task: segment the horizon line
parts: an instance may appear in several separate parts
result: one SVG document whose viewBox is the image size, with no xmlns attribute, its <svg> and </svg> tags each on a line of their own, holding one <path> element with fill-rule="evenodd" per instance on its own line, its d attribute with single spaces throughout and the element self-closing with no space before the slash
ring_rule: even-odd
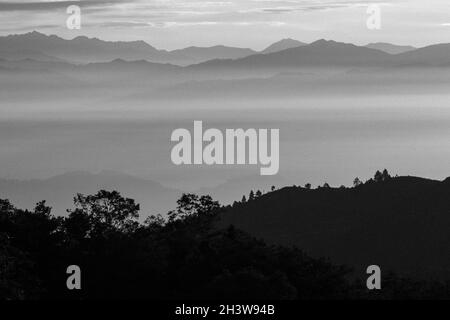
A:
<svg viewBox="0 0 450 320">
<path fill-rule="evenodd" d="M 205 49 L 223 46 L 224 47 L 240 49 L 249 49 L 258 53 L 263 51 L 272 45 L 285 40 L 290 40 L 302 42 L 306 45 L 309 45 L 322 40 L 346 44 L 350 44 L 361 47 L 365 47 L 369 45 L 378 44 L 385 44 L 405 47 L 409 46 L 418 49 L 430 46 L 450 43 L 448 42 L 431 43 L 424 46 L 417 46 L 410 44 L 400 44 L 391 42 L 383 41 L 369 42 L 365 44 L 357 44 L 353 42 L 343 41 L 326 38 L 321 38 L 311 42 L 307 42 L 290 37 L 283 37 L 277 40 L 275 40 L 267 44 L 262 50 L 244 46 L 233 46 L 222 44 L 224 43 L 213 44 L 209 46 L 200 46 L 194 45 L 172 49 L 157 47 L 145 40 L 106 40 L 95 36 L 91 37 L 84 35 L 77 35 L 70 38 L 53 33 L 46 33 L 36 30 L 20 33 L 12 33 L 4 35 L 0 35 L 0 38 L 29 35 L 34 33 L 46 36 L 47 37 L 57 37 L 64 40 L 69 41 L 79 38 L 86 38 L 90 40 L 97 40 L 112 43 L 119 43 L 121 42 L 125 43 L 142 42 L 158 50 L 170 52 L 190 48 L 200 48 Z"/>
</svg>

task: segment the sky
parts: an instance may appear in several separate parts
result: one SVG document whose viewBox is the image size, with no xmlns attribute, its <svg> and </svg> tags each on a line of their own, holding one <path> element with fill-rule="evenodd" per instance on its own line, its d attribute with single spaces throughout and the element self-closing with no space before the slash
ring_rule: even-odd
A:
<svg viewBox="0 0 450 320">
<path fill-rule="evenodd" d="M 55 34 L 65 38 L 71 38 L 82 35 L 107 40 L 143 40 L 160 49 L 175 49 L 190 46 L 210 46 L 220 44 L 241 47 L 248 47 L 259 50 L 280 39 L 291 38 L 306 42 L 311 42 L 322 38 L 364 45 L 371 42 L 387 42 L 420 46 L 437 43 L 450 42 L 450 0 L 444 0 L 249 0 L 82 0 L 78 1 L 40 0 L 0 0 L 0 35 L 24 33 L 36 30 L 48 34 Z M 81 30 L 70 30 L 65 26 L 68 15 L 66 11 L 70 5 L 78 5 L 81 9 Z M 369 17 L 367 9 L 370 4 L 378 4 L 381 14 L 381 22 L 380 29 L 372 30 L 368 28 L 366 22 Z"/>
</svg>

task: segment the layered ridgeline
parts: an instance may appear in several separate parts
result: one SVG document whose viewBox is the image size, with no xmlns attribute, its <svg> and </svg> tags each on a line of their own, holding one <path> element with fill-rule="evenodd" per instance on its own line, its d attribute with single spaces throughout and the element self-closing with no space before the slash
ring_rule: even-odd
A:
<svg viewBox="0 0 450 320">
<path fill-rule="evenodd" d="M 342 63 L 343 55 L 349 60 L 356 59 L 355 63 L 367 62 L 369 64 L 384 62 L 381 54 L 376 55 L 373 51 L 385 52 L 384 60 L 389 56 L 398 56 L 392 61 L 400 61 L 410 57 L 408 62 L 426 62 L 431 63 L 430 59 L 441 58 L 448 55 L 448 46 L 443 45 L 426 47 L 418 49 L 411 46 L 403 46 L 387 43 L 372 43 L 365 46 L 358 46 L 331 41 L 319 40 L 309 44 L 293 39 L 283 39 L 272 44 L 260 51 L 247 48 L 232 47 L 223 45 L 217 45 L 209 47 L 198 47 L 194 46 L 170 51 L 158 49 L 144 41 L 106 41 L 96 38 L 89 38 L 85 36 L 79 36 L 72 39 L 64 39 L 55 35 L 47 35 L 34 31 L 35 32 L 0 37 L 0 59 L 16 61 L 27 59 L 39 61 L 56 62 L 66 61 L 78 64 L 82 63 L 105 62 L 120 59 L 127 61 L 144 60 L 151 62 L 184 65 L 194 64 L 212 60 L 236 60 L 251 61 L 262 58 L 257 56 L 274 54 L 288 50 L 291 51 L 265 59 L 266 63 L 278 58 L 291 58 L 296 54 L 303 64 L 314 63 L 318 60 L 327 60 L 329 65 L 338 62 Z M 357 50 L 357 48 L 372 49 L 368 50 Z M 335 56 L 335 60 L 330 60 L 331 56 Z M 288 59 L 287 63 L 293 63 Z M 311 60 L 313 56 L 316 60 Z M 244 59 L 253 56 L 252 58 Z"/>
<path fill-rule="evenodd" d="M 319 40 L 309 44 L 290 39 L 285 39 L 275 43 L 260 52 L 244 48 L 235 48 L 223 46 L 205 47 L 191 47 L 173 51 L 159 50 L 143 41 L 125 42 L 109 42 L 94 38 L 78 37 L 71 40 L 66 40 L 54 35 L 49 36 L 36 32 L 26 34 L 0 37 L 0 68 L 8 70 L 63 72 L 76 76 L 78 71 L 84 73 L 93 72 L 124 71 L 145 73 L 149 76 L 156 73 L 160 76 L 176 72 L 192 77 L 192 73 L 213 72 L 221 72 L 220 77 L 225 77 L 224 70 L 232 72 L 237 70 L 250 76 L 258 71 L 271 70 L 276 72 L 330 68 L 343 68 L 348 69 L 361 68 L 404 69 L 402 68 L 445 67 L 450 66 L 450 44 L 439 44 L 417 49 L 412 47 L 379 43 L 362 46 L 327 40 Z M 184 68 L 176 64 L 192 66 Z"/>
<path fill-rule="evenodd" d="M 355 179 L 355 187 L 334 189 L 326 185 L 318 189 L 291 187 L 268 193 L 252 192 L 247 200 L 230 207 L 222 207 L 209 196 L 182 195 L 167 216 L 151 216 L 143 223 L 138 222 L 140 207 L 132 198 L 123 197 L 118 191 L 101 190 L 93 194 L 78 194 L 73 205 L 67 217 L 55 217 L 45 202 L 41 202 L 31 211 L 18 209 L 8 200 L 0 199 L 0 262 L 0 299 L 90 299 L 121 298 L 190 300 L 201 299 L 266 300 L 319 299 L 449 299 L 449 282 L 408 278 L 411 274 L 449 280 L 450 178 L 442 182 L 410 177 L 390 178 L 387 173 L 377 173 L 376 178 L 364 184 Z M 67 290 L 67 266 L 75 264 L 81 268 L 82 290 Z M 381 290 L 368 290 L 366 268 L 375 264 L 381 267 Z M 286 246 L 270 245 L 283 242 Z M 340 265 L 345 260 L 349 266 Z"/>
<path fill-rule="evenodd" d="M 437 181 L 413 177 L 392 177 L 380 175 L 364 184 L 357 181 L 354 188 L 332 188 L 327 185 L 313 190 L 308 187 L 287 187 L 258 197 L 253 191 L 252 196 L 243 202 L 237 202 L 223 214 L 221 224 L 223 226 L 231 224 L 271 243 L 287 245 L 296 245 L 315 257 L 329 257 L 332 261 L 352 266 L 360 274 L 364 273 L 367 266 L 374 264 L 379 265 L 385 273 L 392 271 L 406 275 L 428 278 L 450 279 L 450 188 L 450 178 L 443 181 Z"/>
<path fill-rule="evenodd" d="M 235 68 L 239 67 L 264 68 L 295 68 L 300 67 L 304 68 L 315 67 L 376 67 L 427 66 L 438 66 L 447 65 L 450 61 L 450 44 L 442 44 L 434 45 L 394 55 L 381 50 L 368 47 L 357 46 L 353 44 L 338 42 L 330 40 L 319 40 L 307 45 L 291 48 L 267 54 L 258 54 L 239 59 L 234 59 L 210 61 L 200 64 L 199 66 L 214 68 Z"/>
<path fill-rule="evenodd" d="M 78 193 L 93 193 L 101 189 L 112 190 L 120 190 L 124 195 L 131 196 L 141 204 L 141 217 L 144 219 L 151 214 L 167 212 L 171 208 L 182 192 L 178 190 L 165 187 L 157 182 L 125 174 L 105 170 L 95 174 L 82 171 L 78 171 L 70 172 L 45 179 L 23 180 L 0 179 L 0 199 L 8 199 L 17 206 L 24 209 L 32 209 L 38 201 L 45 199 L 55 215 L 62 216 L 67 215 L 67 209 L 71 208 L 73 203 L 73 197 Z"/>
<path fill-rule="evenodd" d="M 151 62 L 170 63 L 185 65 L 220 58 L 239 58 L 257 53 L 256 51 L 246 48 L 239 48 L 223 46 L 220 45 L 211 47 L 190 47 L 182 49 L 170 51 L 158 49 L 143 41 L 119 41 L 115 42 L 109 41 L 104 41 L 97 38 L 90 38 L 83 36 L 79 36 L 69 40 L 61 38 L 55 35 L 48 36 L 38 32 L 33 32 L 25 34 L 13 35 L 4 37 L 0 37 L 0 58 L 17 60 L 24 59 L 35 59 L 41 61 L 58 61 L 63 60 L 77 63 L 104 62 L 116 59 L 121 59 L 129 61 L 136 60 L 146 60 Z"/>
<path fill-rule="evenodd" d="M 76 94 L 80 99 L 109 98 L 116 102 L 122 97 L 140 102 L 150 99 L 173 99 L 225 97 L 285 97 L 316 94 L 325 92 L 340 93 L 417 93 L 444 92 L 450 80 L 450 44 L 439 44 L 417 49 L 381 44 L 362 46 L 332 41 L 322 40 L 307 44 L 288 39 L 273 44 L 260 53 L 247 49 L 219 46 L 207 48 L 192 47 L 180 50 L 170 51 L 157 50 L 145 42 L 109 42 L 83 37 L 67 40 L 34 32 L 29 34 L 0 37 L 0 96 L 4 102 L 32 99 L 61 98 Z M 402 52 L 395 55 L 387 52 Z"/>
<path fill-rule="evenodd" d="M 366 46 L 366 47 L 383 51 L 387 53 L 394 54 L 398 54 L 410 51 L 412 51 L 418 49 L 412 46 L 402 45 L 395 45 L 388 43 L 380 42 L 376 42 L 378 43 L 371 43 L 367 45 Z"/>
</svg>

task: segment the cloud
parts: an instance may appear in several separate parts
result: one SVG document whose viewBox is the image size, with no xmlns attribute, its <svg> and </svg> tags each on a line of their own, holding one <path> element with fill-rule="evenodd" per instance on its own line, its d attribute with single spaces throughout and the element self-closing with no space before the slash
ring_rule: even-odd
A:
<svg viewBox="0 0 450 320">
<path fill-rule="evenodd" d="M 118 9 L 126 10 L 135 8 L 172 11 L 190 9 L 190 12 L 201 11 L 207 8 L 232 8 L 239 12 L 249 11 L 250 12 L 283 13 L 292 11 L 309 10 L 321 10 L 331 8 L 343 7 L 359 5 L 366 5 L 370 3 L 379 3 L 381 0 L 330 1 L 280 0 L 241 0 L 223 1 L 199 0 L 195 1 L 179 0 L 154 0 L 150 1 L 134 0 L 61 0 L 53 1 L 49 0 L 21 1 L 4 1 L 0 0 L 0 12 L 11 11 L 46 11 L 66 8 L 71 5 L 78 5 L 84 8 L 97 7 L 104 9 L 112 9 L 116 6 L 129 4 L 132 6 Z M 261 7 L 262 4 L 267 7 Z"/>
<path fill-rule="evenodd" d="M 58 9 L 64 9 L 72 5 L 77 5 L 85 7 L 89 7 L 103 5 L 111 5 L 121 3 L 133 2 L 135 1 L 117 0 L 79 0 L 77 1 L 30 1 L 22 2 L 0 1 L 0 12 L 11 11 L 46 11 Z"/>
<path fill-rule="evenodd" d="M 387 0 L 301 0 L 77 0 L 0 0 L 0 13 L 13 13 L 7 18 L 15 22 L 8 22 L 7 26 L 12 23 L 18 28 L 22 28 L 27 14 L 33 22 L 39 19 L 47 24 L 58 21 L 66 21 L 54 13 L 59 10 L 64 11 L 69 5 L 78 5 L 82 8 L 83 20 L 83 25 L 88 28 L 144 28 L 148 27 L 161 28 L 222 25 L 239 26 L 266 25 L 276 27 L 295 24 L 294 18 L 305 12 L 360 6 L 370 3 L 390 2 Z M 16 10 L 20 16 L 16 15 Z M 274 18 L 266 17 L 269 15 Z"/>
<path fill-rule="evenodd" d="M 238 11 L 240 13 L 255 13 L 278 14 L 285 14 L 297 12 L 303 12 L 324 10 L 359 7 L 366 7 L 370 4 L 376 4 L 384 6 L 393 4 L 385 0 L 358 0 L 336 1 L 331 0 L 327 1 L 285 0 L 249 0 L 255 5 Z"/>
<path fill-rule="evenodd" d="M 295 8 L 264 8 L 266 9 L 261 9 L 261 11 L 269 13 L 286 13 L 298 10 Z"/>
<path fill-rule="evenodd" d="M 279 21 L 255 21 L 251 22 L 245 21 L 219 22 L 221 21 L 200 21 L 196 22 L 170 22 L 150 23 L 146 23 L 145 26 L 149 26 L 157 28 L 185 27 L 198 26 L 211 26 L 215 25 L 228 26 L 248 26 L 265 25 L 277 27 L 283 26 L 287 24 L 287 23 Z"/>
<path fill-rule="evenodd" d="M 18 27 L 17 26 L 11 27 L 0 27 L 0 32 L 20 32 L 34 30 L 54 29 L 60 27 L 60 25 L 56 24 L 40 24 L 38 25 L 29 25 Z"/>
<path fill-rule="evenodd" d="M 146 22 L 132 21 L 111 21 L 107 22 L 104 22 L 99 24 L 97 23 L 85 24 L 88 26 L 98 27 L 113 28 L 117 28 L 130 27 L 134 28 L 147 27 L 151 26 L 151 24 Z"/>
</svg>

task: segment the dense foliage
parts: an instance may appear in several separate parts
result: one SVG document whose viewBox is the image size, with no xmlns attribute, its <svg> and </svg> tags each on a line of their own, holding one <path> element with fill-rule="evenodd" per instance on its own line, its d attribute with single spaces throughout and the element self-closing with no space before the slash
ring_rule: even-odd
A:
<svg viewBox="0 0 450 320">
<path fill-rule="evenodd" d="M 219 229 L 216 220 L 225 209 L 208 196 L 183 195 L 178 202 L 177 208 L 168 214 L 168 219 L 158 216 L 152 216 L 143 223 L 138 222 L 139 205 L 133 200 L 122 197 L 119 193 L 102 190 L 93 195 L 76 195 L 73 208 L 67 217 L 57 217 L 51 214 L 51 210 L 44 202 L 38 203 L 34 211 L 17 209 L 7 200 L 0 200 L 0 299 L 86 299 L 109 298 L 171 299 L 310 299 L 383 298 L 411 298 L 448 297 L 449 288 L 443 285 L 418 282 L 399 278 L 393 275 L 388 277 L 381 292 L 371 293 L 365 289 L 365 280 L 354 280 L 348 268 L 334 265 L 328 261 L 309 257 L 299 249 L 269 245 L 230 225 Z M 79 265 L 82 272 L 82 289 L 70 291 L 66 286 L 66 270 L 69 265 Z"/>
</svg>

